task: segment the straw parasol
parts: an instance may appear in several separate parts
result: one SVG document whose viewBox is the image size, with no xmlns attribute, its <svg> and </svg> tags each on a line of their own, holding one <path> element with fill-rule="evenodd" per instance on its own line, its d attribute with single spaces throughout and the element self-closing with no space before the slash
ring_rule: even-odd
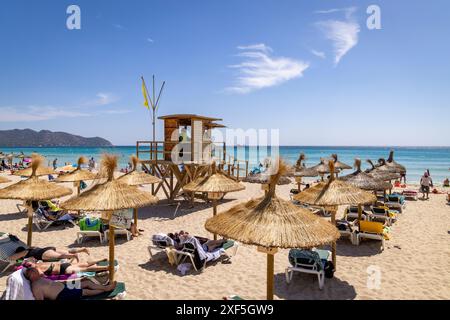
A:
<svg viewBox="0 0 450 320">
<path fill-rule="evenodd" d="M 0 176 L 0 183 L 7 183 L 12 181 L 2 176 Z"/>
<path fill-rule="evenodd" d="M 356 171 L 348 175 L 342 177 L 339 179 L 345 181 L 348 183 L 363 190 L 376 191 L 391 189 L 392 185 L 389 183 L 379 179 L 377 179 L 366 173 L 361 170 L 361 160 L 357 157 L 354 164 Z"/>
<path fill-rule="evenodd" d="M 52 174 L 56 174 L 52 168 L 43 166 L 42 164 L 43 162 L 43 157 L 35 153 L 33 153 L 32 158 L 31 156 L 33 162 L 36 158 L 42 159 L 41 160 L 38 167 L 34 174 L 36 175 L 34 176 L 43 176 Z M 28 167 L 28 168 L 16 171 L 12 174 L 19 176 L 30 177 L 33 171 L 32 166 L 32 165 Z"/>
<path fill-rule="evenodd" d="M 373 160 L 367 159 L 369 160 L 365 160 L 373 167 L 370 169 L 366 170 L 366 173 L 375 178 L 378 179 L 385 181 L 389 181 L 394 180 L 400 178 L 400 174 L 395 172 L 391 172 L 387 170 L 380 169 L 375 167 L 372 161 Z"/>
<path fill-rule="evenodd" d="M 204 177 L 200 177 L 189 183 L 182 188 L 186 191 L 194 193 L 195 192 L 204 192 L 208 194 L 208 198 L 212 200 L 213 206 L 213 216 L 216 216 L 217 212 L 217 200 L 221 198 L 225 194 L 229 192 L 233 192 L 240 191 L 245 189 L 244 185 L 228 177 L 222 173 L 216 171 L 216 166 L 215 162 L 212 162 L 211 169 L 211 175 Z M 217 240 L 217 235 L 218 234 L 214 233 L 214 240 Z"/>
<path fill-rule="evenodd" d="M 329 206 L 333 206 L 357 204 L 358 206 L 359 215 L 361 215 L 362 211 L 361 205 L 376 202 L 377 199 L 375 195 L 354 186 L 342 180 L 337 180 L 334 176 L 334 161 L 329 161 L 330 174 L 330 179 L 326 182 L 321 182 L 314 186 L 294 196 L 292 199 L 312 205 Z M 333 262 L 336 267 L 335 242 L 333 245 Z M 335 212 L 332 213 L 332 223 L 335 224 Z"/>
<path fill-rule="evenodd" d="M 139 190 L 136 186 L 131 186 L 119 180 L 114 180 L 114 171 L 117 166 L 117 156 L 105 154 L 103 157 L 100 175 L 108 177 L 106 181 L 95 185 L 85 192 L 62 203 L 61 207 L 65 209 L 72 210 L 101 211 L 107 212 L 110 218 L 113 211 L 147 206 L 158 202 L 158 198 L 147 192 Z M 114 245 L 115 241 L 114 226 L 110 225 L 109 246 L 109 264 L 110 279 L 114 280 Z"/>
<path fill-rule="evenodd" d="M 209 231 L 246 244 L 258 246 L 258 251 L 267 253 L 267 300 L 273 300 L 274 259 L 274 255 L 279 248 L 302 248 L 307 249 L 336 241 L 340 235 L 336 227 L 316 216 L 308 210 L 298 207 L 288 201 L 278 198 L 275 193 L 277 181 L 286 169 L 285 163 L 280 162 L 278 172 L 271 176 L 268 193 L 263 197 L 239 204 L 224 212 L 207 220 L 204 227 Z"/>
<path fill-rule="evenodd" d="M 132 156 L 130 159 L 133 166 L 133 170 L 117 179 L 129 185 L 135 186 L 148 184 L 152 184 L 159 183 L 161 180 L 153 175 L 142 172 L 137 171 L 137 166 L 139 162 L 138 158 L 136 156 Z M 137 230 L 137 222 L 138 213 L 137 208 L 133 208 L 134 222 Z"/>
<path fill-rule="evenodd" d="M 352 169 L 352 167 L 351 166 L 339 161 L 338 159 L 338 155 L 336 154 L 332 154 L 331 157 L 334 162 L 335 169 L 344 170 L 348 169 Z"/>
<path fill-rule="evenodd" d="M 27 245 L 31 247 L 32 238 L 33 209 L 30 202 L 33 201 L 47 200 L 61 197 L 72 194 L 72 190 L 44 180 L 39 179 L 36 174 L 43 160 L 42 156 L 36 155 L 31 156 L 33 160 L 31 166 L 31 176 L 27 179 L 11 185 L 5 188 L 0 190 L 0 199 L 13 199 L 24 200 L 26 203 L 28 214 L 28 234 Z"/>
<path fill-rule="evenodd" d="M 406 174 L 406 167 L 398 163 L 394 160 L 394 150 L 390 150 L 389 156 L 386 162 L 386 164 L 388 167 L 392 167 L 396 169 L 397 169 L 400 174 Z"/>
<path fill-rule="evenodd" d="M 69 173 L 59 175 L 55 180 L 55 182 L 74 182 L 77 188 L 77 194 L 79 195 L 81 191 L 80 187 L 81 185 L 81 181 L 88 180 L 93 180 L 95 179 L 99 176 L 89 171 L 81 169 L 81 165 L 87 163 L 87 159 L 84 157 L 79 157 L 77 163 L 77 168 L 73 171 Z"/>
</svg>

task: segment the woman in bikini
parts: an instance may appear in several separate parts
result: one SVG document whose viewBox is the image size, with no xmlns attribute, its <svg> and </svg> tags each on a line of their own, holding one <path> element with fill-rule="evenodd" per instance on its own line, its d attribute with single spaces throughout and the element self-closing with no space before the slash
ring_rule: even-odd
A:
<svg viewBox="0 0 450 320">
<path fill-rule="evenodd" d="M 83 252 L 89 255 L 90 253 L 87 248 L 72 248 L 67 251 L 63 250 L 58 250 L 54 247 L 47 247 L 43 248 L 35 247 L 31 247 L 27 249 L 23 247 L 18 247 L 13 255 L 8 258 L 14 261 L 21 259 L 33 258 L 39 261 L 48 261 L 66 259 L 75 260 L 77 263 L 79 260 L 78 254 Z"/>
<path fill-rule="evenodd" d="M 107 266 L 100 266 L 96 264 L 100 262 L 106 261 L 106 259 L 96 261 L 88 262 L 69 263 L 53 262 L 45 262 L 37 263 L 33 261 L 27 261 L 22 265 L 26 268 L 33 268 L 38 269 L 39 273 L 47 276 L 54 275 L 69 275 L 74 274 L 80 272 L 99 272 L 106 271 L 110 268 Z"/>
</svg>

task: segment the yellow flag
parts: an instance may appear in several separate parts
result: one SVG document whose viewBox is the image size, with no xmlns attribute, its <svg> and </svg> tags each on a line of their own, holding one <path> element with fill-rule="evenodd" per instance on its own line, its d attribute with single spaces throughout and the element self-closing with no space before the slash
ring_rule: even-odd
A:
<svg viewBox="0 0 450 320">
<path fill-rule="evenodd" d="M 148 110 L 149 108 L 149 104 L 146 90 L 143 78 L 142 81 L 142 90 L 144 98 L 144 102 L 143 104 Z"/>
</svg>

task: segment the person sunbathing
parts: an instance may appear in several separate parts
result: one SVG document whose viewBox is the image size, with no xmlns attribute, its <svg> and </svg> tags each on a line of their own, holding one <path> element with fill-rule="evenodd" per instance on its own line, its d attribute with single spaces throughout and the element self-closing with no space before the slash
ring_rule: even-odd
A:
<svg viewBox="0 0 450 320">
<path fill-rule="evenodd" d="M 94 296 L 106 292 L 110 292 L 114 290 L 117 284 L 115 281 L 107 285 L 103 285 L 97 284 L 88 279 L 84 279 L 75 284 L 71 282 L 65 283 L 49 280 L 41 277 L 39 270 L 35 268 L 29 268 L 24 271 L 24 277 L 30 281 L 32 292 L 36 300 L 42 300 L 46 299 L 51 300 L 79 300 L 83 297 Z"/>
<path fill-rule="evenodd" d="M 27 249 L 23 247 L 18 247 L 13 255 L 9 257 L 10 260 L 15 261 L 21 259 L 33 258 L 37 260 L 47 261 L 56 260 L 67 259 L 74 260 L 77 262 L 80 260 L 78 254 L 83 252 L 89 255 L 90 253 L 87 248 L 73 248 L 68 251 L 62 250 L 58 250 L 54 247 L 46 247 L 42 248 L 38 247 L 31 247 Z"/>
<path fill-rule="evenodd" d="M 97 261 L 89 262 L 68 263 L 64 262 L 44 262 L 38 263 L 32 260 L 28 260 L 22 265 L 26 268 L 34 268 L 39 271 L 41 275 L 49 276 L 54 275 L 69 275 L 74 274 L 80 272 L 99 272 L 106 271 L 110 268 L 107 266 L 100 266 L 96 264 L 100 262 L 107 260 L 105 259 Z"/>
</svg>

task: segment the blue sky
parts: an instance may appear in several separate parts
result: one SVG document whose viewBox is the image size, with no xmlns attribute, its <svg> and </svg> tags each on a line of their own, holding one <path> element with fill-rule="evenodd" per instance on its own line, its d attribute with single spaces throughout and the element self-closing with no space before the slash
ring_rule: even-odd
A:
<svg viewBox="0 0 450 320">
<path fill-rule="evenodd" d="M 144 75 L 149 85 L 152 74 L 166 83 L 158 114 L 191 113 L 222 117 L 229 128 L 280 129 L 280 140 L 282 145 L 449 145 L 450 129 L 450 44 L 448 40 L 450 4 L 447 0 L 423 1 L 316 1 L 282 0 L 174 1 L 170 0 L 134 1 L 23 1 L 2 1 L 0 12 L 0 129 L 25 128 L 64 131 L 85 136 L 103 136 L 118 145 L 132 145 L 137 140 L 151 139 L 150 113 L 142 106 L 140 76 Z M 66 25 L 66 9 L 71 3 L 81 7 L 81 30 L 67 30 Z M 366 9 L 373 3 L 381 8 L 381 30 L 368 30 Z M 162 137 L 161 122 L 158 122 L 158 138 Z"/>
</svg>

